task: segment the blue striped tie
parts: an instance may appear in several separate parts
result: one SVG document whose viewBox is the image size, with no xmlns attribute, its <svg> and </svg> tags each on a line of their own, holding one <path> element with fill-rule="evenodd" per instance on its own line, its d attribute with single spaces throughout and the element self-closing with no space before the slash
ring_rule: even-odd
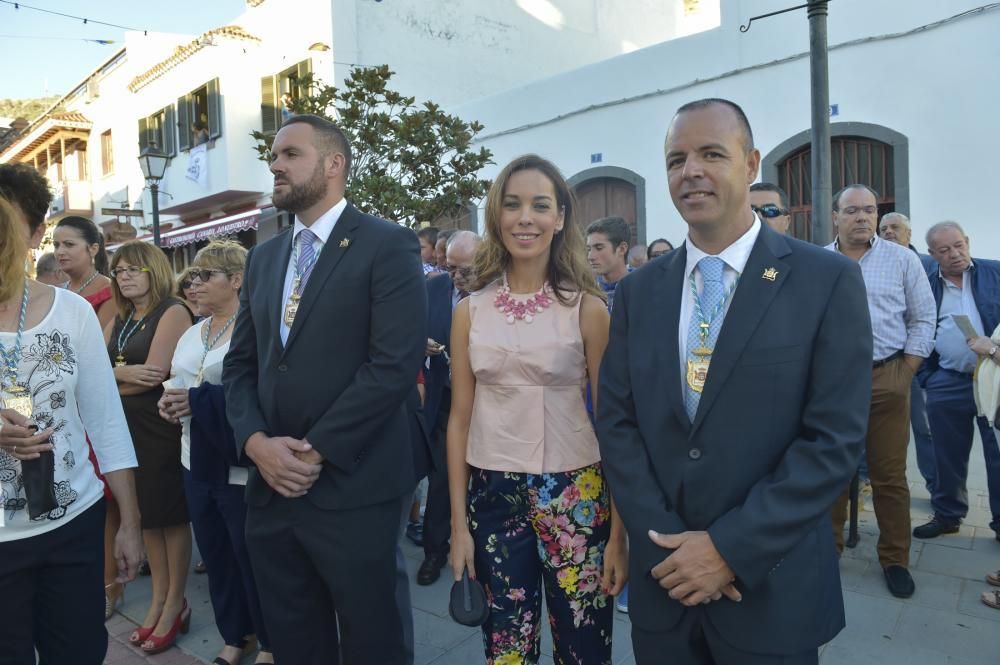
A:
<svg viewBox="0 0 1000 665">
<path fill-rule="evenodd" d="M 314 247 L 314 242 L 318 237 L 309 229 L 307 228 L 300 231 L 297 239 L 298 245 L 298 255 L 296 267 L 296 273 L 300 279 L 298 293 L 302 294 L 316 261 L 316 253 Z"/>
<path fill-rule="evenodd" d="M 699 260 L 697 267 L 703 279 L 702 291 L 699 297 L 700 306 L 703 316 L 712 318 L 707 338 L 703 342 L 700 333 L 700 318 L 693 306 L 687 340 L 687 360 L 705 359 L 694 355 L 693 350 L 703 345 L 714 350 L 724 317 L 719 307 L 725 296 L 725 291 L 722 279 L 725 264 L 722 259 L 712 256 L 706 256 Z M 685 408 L 691 421 L 694 421 L 700 399 L 701 393 L 694 390 L 685 380 Z"/>
</svg>

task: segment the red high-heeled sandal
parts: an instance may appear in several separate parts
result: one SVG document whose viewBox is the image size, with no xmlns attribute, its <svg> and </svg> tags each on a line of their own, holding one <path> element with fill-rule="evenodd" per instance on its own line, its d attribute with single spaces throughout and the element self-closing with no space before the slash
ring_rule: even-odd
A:
<svg viewBox="0 0 1000 665">
<path fill-rule="evenodd" d="M 175 642 L 179 633 L 187 634 L 189 630 L 191 616 L 192 612 L 184 598 L 182 609 L 175 619 L 174 623 L 168 633 L 162 636 L 155 636 L 150 633 L 145 641 L 141 644 L 141 648 L 145 653 L 154 654 L 164 651 L 172 646 Z"/>
<path fill-rule="evenodd" d="M 128 640 L 130 644 L 138 646 L 146 641 L 152 633 L 155 628 L 155 625 L 149 628 L 141 626 L 132 632 Z"/>
</svg>

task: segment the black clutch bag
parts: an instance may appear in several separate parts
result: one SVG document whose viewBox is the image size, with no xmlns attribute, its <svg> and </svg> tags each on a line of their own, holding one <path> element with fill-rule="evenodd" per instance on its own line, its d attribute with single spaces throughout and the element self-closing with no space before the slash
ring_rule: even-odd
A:
<svg viewBox="0 0 1000 665">
<path fill-rule="evenodd" d="M 459 624 L 475 627 L 483 625 L 489 616 L 489 610 L 486 600 L 486 594 L 480 583 L 469 578 L 468 570 L 464 569 L 461 580 L 455 582 L 450 592 L 449 615 Z"/>
<path fill-rule="evenodd" d="M 29 517 L 35 519 L 57 508 L 58 502 L 55 495 L 54 478 L 54 451 L 47 451 L 40 454 L 39 458 L 21 461 L 22 476 L 27 502 Z"/>
</svg>

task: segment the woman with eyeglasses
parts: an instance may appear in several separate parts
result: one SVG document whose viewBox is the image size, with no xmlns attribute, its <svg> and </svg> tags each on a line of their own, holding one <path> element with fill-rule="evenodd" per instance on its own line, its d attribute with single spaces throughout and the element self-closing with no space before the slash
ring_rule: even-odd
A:
<svg viewBox="0 0 1000 665">
<path fill-rule="evenodd" d="M 668 240 L 662 238 L 652 241 L 647 248 L 647 259 L 652 260 L 661 256 L 673 250 L 674 248 Z"/>
<path fill-rule="evenodd" d="M 134 579 L 142 551 L 133 474 L 136 460 L 111 370 L 101 351 L 103 344 L 100 327 L 90 304 L 71 292 L 28 279 L 24 270 L 29 244 L 37 245 L 45 231 L 44 219 L 50 196 L 41 178 L 23 172 L 23 180 L 9 200 L 0 195 L 0 400 L 0 493 L 3 499 L 0 533 L 0 593 L 5 609 L 0 625 L 0 661 L 7 663 L 66 663 L 100 665 L 107 654 L 107 637 L 102 611 L 104 512 L 104 488 L 89 460 L 85 432 L 94 436 L 94 447 L 122 517 L 113 545 L 119 582 Z M 3 165 L 0 182 L 13 175 Z"/>
<path fill-rule="evenodd" d="M 184 302 L 188 309 L 193 313 L 196 322 L 202 318 L 199 312 L 199 306 L 195 297 L 195 291 L 190 271 L 186 271 L 178 275 L 176 279 L 177 287 L 175 292 L 175 296 Z"/>
<path fill-rule="evenodd" d="M 54 254 L 61 270 L 70 278 L 62 286 L 81 296 L 93 307 L 102 329 L 114 318 L 115 309 L 109 276 L 109 263 L 102 234 L 94 222 L 84 217 L 70 216 L 59 221 L 53 233 Z M 123 599 L 124 586 L 117 581 L 117 565 L 114 559 L 114 540 L 120 526 L 120 514 L 109 487 L 105 481 L 106 514 L 105 525 L 105 620 L 109 619 Z M 104 481 L 92 445 L 89 458 L 99 477 Z"/>
<path fill-rule="evenodd" d="M 192 324 L 191 313 L 180 300 L 172 296 L 174 285 L 173 275 L 166 257 L 159 248 L 143 241 L 131 241 L 122 245 L 112 258 L 113 295 L 119 315 L 105 329 L 105 340 L 139 462 L 136 482 L 144 541 L 152 579 L 152 601 L 141 625 L 128 640 L 150 654 L 170 648 L 179 632 L 186 632 L 191 613 L 184 596 L 191 551 L 191 533 L 184 493 L 180 458 L 181 426 L 160 419 L 158 404 L 178 340 Z"/>
<path fill-rule="evenodd" d="M 184 333 L 175 350 L 167 389 L 159 402 L 159 413 L 166 421 L 183 425 L 181 460 L 184 467 L 184 485 L 195 537 L 207 568 L 210 596 L 217 626 L 226 646 L 213 662 L 219 665 L 236 665 L 244 654 L 253 650 L 250 636 L 255 635 L 261 646 L 255 663 L 273 663 L 245 540 L 246 505 L 243 497 L 249 469 L 237 458 L 237 447 L 225 413 L 225 401 L 222 383 L 222 369 L 239 305 L 239 296 L 247 251 L 238 243 L 231 241 L 213 241 L 198 252 L 186 278 L 191 280 L 193 296 L 204 319 Z"/>
</svg>

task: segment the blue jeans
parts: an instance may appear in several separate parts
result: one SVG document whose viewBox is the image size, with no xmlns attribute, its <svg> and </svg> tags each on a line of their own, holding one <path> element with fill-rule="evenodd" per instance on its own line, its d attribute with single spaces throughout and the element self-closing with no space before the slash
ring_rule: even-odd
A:
<svg viewBox="0 0 1000 665">
<path fill-rule="evenodd" d="M 959 523 L 968 513 L 968 495 L 966 485 L 969 460 L 974 434 L 973 426 L 978 423 L 983 445 L 993 530 L 1000 530 L 1000 449 L 994 432 L 986 418 L 978 417 L 973 395 L 972 376 L 945 369 L 939 369 L 928 377 L 925 385 L 927 414 L 932 434 L 935 457 L 935 487 L 931 502 L 936 515 L 940 520 L 952 523 Z"/>
<path fill-rule="evenodd" d="M 920 386 L 918 380 L 915 376 L 911 385 L 910 418 L 918 467 L 928 489 L 933 495 L 935 482 L 935 459 L 933 441 L 927 415 L 924 390 Z"/>
</svg>

